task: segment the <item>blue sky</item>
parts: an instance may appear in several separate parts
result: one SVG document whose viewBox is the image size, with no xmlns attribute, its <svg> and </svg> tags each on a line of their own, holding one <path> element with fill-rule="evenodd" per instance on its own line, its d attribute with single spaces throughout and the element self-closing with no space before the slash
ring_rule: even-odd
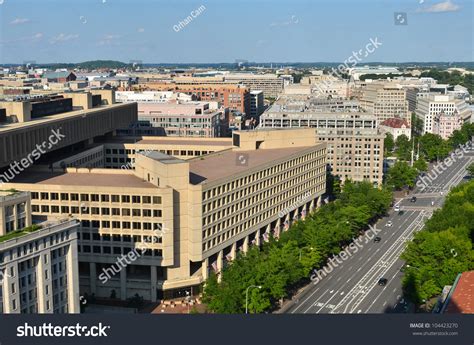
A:
<svg viewBox="0 0 474 345">
<path fill-rule="evenodd" d="M 123 61 L 140 60 L 147 63 L 232 62 L 237 59 L 261 62 L 340 62 L 348 58 L 353 52 L 364 48 L 372 37 L 383 44 L 360 62 L 455 61 L 473 61 L 473 0 L 243 0 L 33 0 L 0 0 L 0 63 L 20 63 L 31 60 L 41 63 L 52 62 L 77 62 L 99 59 L 110 59 Z M 201 6 L 205 6 L 205 10 L 178 32 L 172 28 Z M 395 25 L 394 12 L 404 12 L 407 16 L 407 25 Z"/>
</svg>

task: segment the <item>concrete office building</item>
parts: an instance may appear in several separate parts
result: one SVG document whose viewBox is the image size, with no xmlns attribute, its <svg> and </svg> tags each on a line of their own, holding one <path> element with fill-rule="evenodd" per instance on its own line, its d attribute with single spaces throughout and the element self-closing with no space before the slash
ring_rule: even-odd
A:
<svg viewBox="0 0 474 345">
<path fill-rule="evenodd" d="M 381 187 L 383 179 L 383 160 L 384 134 L 377 127 L 378 122 L 373 115 L 361 113 L 301 112 L 287 112 L 283 111 L 273 112 L 271 110 L 261 115 L 260 128 L 314 128 L 318 141 L 327 143 L 327 162 L 331 167 L 333 174 L 340 177 L 342 181 L 349 179 L 356 181 L 367 180 Z"/>
<path fill-rule="evenodd" d="M 75 219 L 55 224 L 44 224 L 42 228 L 33 232 L 18 233 L 18 236 L 0 237 L 0 313 L 80 313 L 80 302 L 78 272 L 77 241 L 77 231 L 80 225 Z"/>
<path fill-rule="evenodd" d="M 167 136 L 192 137 L 222 137 L 227 135 L 229 126 L 228 122 L 229 120 L 228 109 L 222 108 L 216 110 L 212 110 L 208 102 L 187 102 L 183 103 L 138 103 L 138 120 L 148 122 L 154 127 L 159 127 L 164 129 Z"/>
<path fill-rule="evenodd" d="M 219 85 L 232 84 L 237 85 L 239 84 L 244 86 L 252 91 L 259 90 L 263 91 L 265 97 L 270 97 L 275 98 L 283 91 L 285 84 L 285 79 L 282 77 L 275 74 L 264 74 L 242 73 L 236 73 L 232 74 L 228 73 L 220 76 L 206 77 L 177 77 L 173 79 L 176 85 Z"/>
<path fill-rule="evenodd" d="M 451 95 L 430 95 L 427 97 L 418 99 L 416 111 L 416 116 L 423 121 L 423 134 L 428 133 L 441 134 L 445 137 L 450 135 L 454 129 L 452 128 L 458 128 L 460 124 L 471 121 L 472 112 L 467 103 L 461 99 L 457 99 Z"/>
<path fill-rule="evenodd" d="M 170 91 L 189 95 L 193 100 L 211 102 L 218 102 L 224 107 L 230 110 L 245 113 L 249 113 L 250 103 L 250 98 L 249 89 L 244 86 L 231 83 L 225 83 L 221 77 L 220 82 L 207 80 L 213 78 L 197 78 L 197 80 L 205 79 L 201 82 L 195 80 L 195 78 L 185 78 L 184 80 L 177 82 L 155 82 L 153 81 L 140 83 L 137 87 L 140 89 L 152 90 Z"/>
<path fill-rule="evenodd" d="M 250 89 L 250 91 L 255 91 L 262 90 L 265 97 L 277 98 L 279 94 L 281 94 L 284 88 L 285 82 L 284 78 L 273 74 L 262 74 L 239 73 L 235 74 L 228 74 L 224 76 L 226 81 L 241 83 Z"/>
<path fill-rule="evenodd" d="M 40 161 L 48 157 L 52 151 L 63 152 L 74 152 L 73 148 L 85 147 L 99 138 L 113 137 L 119 128 L 127 128 L 132 123 L 137 122 L 137 107 L 136 103 L 124 104 L 114 104 L 115 100 L 113 91 L 105 90 L 92 90 L 91 92 L 75 93 L 69 93 L 63 94 L 63 99 L 72 99 L 72 110 L 69 106 L 67 113 L 62 106 L 59 111 L 54 111 L 55 105 L 46 100 L 38 109 L 38 113 L 33 111 L 32 100 L 8 101 L 0 102 L 0 110 L 4 109 L 5 115 L 5 121 L 0 124 L 0 179 L 5 182 L 4 175 L 10 164 L 27 159 L 32 164 L 32 152 L 38 149 L 37 145 L 47 144 L 42 150 Z M 61 133 L 64 137 L 49 148 L 49 140 L 54 131 Z M 23 161 L 22 165 L 27 164 L 27 161 Z"/>
<path fill-rule="evenodd" d="M 326 145 L 318 142 L 313 129 L 289 129 L 285 130 L 263 130 L 234 132 L 231 145 L 223 139 L 206 139 L 210 143 L 173 139 L 176 143 L 161 142 L 160 150 L 180 145 L 183 151 L 188 147 L 212 153 L 185 160 L 158 152 L 158 146 L 151 152 L 136 152 L 133 169 L 69 169 L 52 172 L 31 171 L 18 176 L 8 187 L 32 191 L 32 211 L 35 216 L 59 220 L 71 215 L 80 220 L 82 226 L 79 251 L 81 291 L 107 299 L 115 289 L 118 298 L 125 299 L 138 294 L 151 301 L 176 296 L 184 290 L 202 283 L 208 276 L 210 270 L 221 271 L 225 262 L 234 259 L 239 251 L 246 252 L 251 244 L 259 245 L 272 235 L 278 237 L 291 223 L 316 207 L 325 191 L 326 165 Z M 138 249 L 139 257 L 116 274 L 111 274 L 111 266 L 115 265 L 118 258 Z M 158 229 L 162 229 L 159 241 L 150 243 L 146 240 Z M 154 143 L 136 143 L 152 150 Z"/>
<path fill-rule="evenodd" d="M 366 84 L 362 91 L 362 96 L 360 100 L 361 107 L 367 111 L 374 114 L 379 122 L 382 122 L 391 118 L 398 118 L 406 120 L 410 126 L 411 124 L 411 113 L 409 107 L 409 99 L 413 99 L 417 98 L 413 95 L 407 97 L 407 94 L 412 93 L 416 94 L 416 91 L 412 89 L 406 89 L 398 85 L 394 85 L 390 83 L 382 82 L 373 82 Z"/>
</svg>

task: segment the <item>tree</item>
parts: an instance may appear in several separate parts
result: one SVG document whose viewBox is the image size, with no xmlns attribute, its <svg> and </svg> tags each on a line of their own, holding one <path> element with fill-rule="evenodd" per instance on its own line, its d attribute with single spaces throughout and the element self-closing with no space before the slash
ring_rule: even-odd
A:
<svg viewBox="0 0 474 345">
<path fill-rule="evenodd" d="M 415 138 L 422 134 L 423 128 L 423 120 L 418 117 L 417 117 L 415 113 L 412 113 L 411 118 L 412 131 L 411 132 L 412 138 Z"/>
<path fill-rule="evenodd" d="M 452 285 L 458 273 L 474 269 L 474 252 L 472 246 L 474 228 L 474 181 L 452 188 L 448 195 L 442 209 L 434 213 L 432 217 L 427 221 L 423 230 L 416 233 L 413 240 L 409 244 L 401 257 L 407 262 L 403 284 L 405 296 L 413 302 L 419 303 L 440 294 L 444 286 Z"/>
<path fill-rule="evenodd" d="M 411 159 L 411 155 L 412 145 L 410 141 L 406 135 L 401 135 L 399 136 L 398 136 L 395 143 L 396 149 L 395 151 L 398 158 L 401 160 L 407 161 Z"/>
<path fill-rule="evenodd" d="M 414 162 L 413 167 L 419 172 L 426 172 L 428 169 L 428 165 L 426 161 L 422 158 L 421 158 Z"/>
<path fill-rule="evenodd" d="M 426 133 L 426 134 L 419 138 L 420 150 L 424 157 L 429 161 L 433 161 L 439 159 L 445 158 L 450 153 L 450 148 L 448 142 L 442 139 L 441 136 L 430 133 Z"/>
<path fill-rule="evenodd" d="M 395 144 L 393 136 L 391 133 L 386 133 L 386 136 L 384 140 L 384 145 L 385 153 L 387 154 L 392 152 L 394 148 Z"/>
<path fill-rule="evenodd" d="M 472 175 L 474 178 L 474 163 L 471 163 L 467 168 L 467 170 L 471 177 Z"/>
<path fill-rule="evenodd" d="M 387 184 L 391 186 L 396 190 L 400 190 L 406 187 L 412 188 L 415 184 L 415 180 L 418 174 L 417 169 L 409 166 L 407 162 L 397 161 L 388 171 Z"/>
</svg>

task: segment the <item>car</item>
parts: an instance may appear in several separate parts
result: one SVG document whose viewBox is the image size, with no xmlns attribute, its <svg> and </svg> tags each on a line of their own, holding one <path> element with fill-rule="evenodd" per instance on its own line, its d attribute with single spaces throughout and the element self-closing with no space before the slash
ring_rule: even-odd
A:
<svg viewBox="0 0 474 345">
<path fill-rule="evenodd" d="M 417 201 L 417 198 L 414 196 L 413 196 L 410 201 L 413 203 Z"/>
<path fill-rule="evenodd" d="M 402 211 L 401 209 L 398 213 L 399 216 L 402 216 L 404 213 L 403 209 Z"/>
<path fill-rule="evenodd" d="M 385 286 L 387 284 L 388 280 L 388 279 L 382 277 L 382 278 L 379 279 L 378 284 L 380 286 Z"/>
<path fill-rule="evenodd" d="M 396 212 L 400 211 L 400 206 L 399 205 L 395 205 L 394 210 Z"/>
<path fill-rule="evenodd" d="M 393 224 L 392 221 L 388 221 L 385 226 L 390 227 L 392 227 Z"/>
<path fill-rule="evenodd" d="M 378 236 L 374 238 L 374 242 L 377 243 L 381 241 L 381 237 Z"/>
</svg>

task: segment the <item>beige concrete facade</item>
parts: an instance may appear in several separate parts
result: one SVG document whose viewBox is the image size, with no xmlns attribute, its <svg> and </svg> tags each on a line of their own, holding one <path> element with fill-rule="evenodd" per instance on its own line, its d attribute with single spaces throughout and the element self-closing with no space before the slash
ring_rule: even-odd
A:
<svg viewBox="0 0 474 345">
<path fill-rule="evenodd" d="M 81 291 L 107 299 L 115 289 L 118 298 L 125 299 L 137 293 L 147 300 L 155 301 L 164 297 L 172 297 L 177 291 L 202 283 L 207 277 L 211 269 L 219 270 L 228 261 L 253 244 L 260 244 L 272 235 L 276 237 L 294 221 L 316 207 L 325 191 L 326 165 L 326 145 L 318 143 L 312 129 L 234 132 L 233 145 L 219 152 L 209 143 L 206 151 L 214 153 L 184 160 L 154 150 L 147 153 L 135 153 L 134 170 L 88 169 L 67 169 L 67 173 L 26 173 L 9 185 L 20 190 L 32 191 L 32 209 L 35 216 L 58 220 L 73 217 L 80 220 L 82 227 L 79 250 Z M 106 270 L 117 262 L 117 257 L 127 255 L 138 248 L 147 249 L 139 258 L 103 283 Z M 146 240 L 158 229 L 163 230 L 159 241 L 151 244 Z M 221 147 L 220 139 L 205 139 L 218 142 L 217 147 Z M 176 145 L 184 144 L 176 139 Z"/>
<path fill-rule="evenodd" d="M 377 129 L 377 120 L 373 115 L 364 113 L 320 112 L 270 112 L 262 114 L 260 126 L 267 129 L 276 128 L 314 128 L 317 141 L 327 143 L 327 158 L 334 174 L 340 177 L 342 181 L 349 179 L 356 181 L 367 180 L 379 186 L 383 183 L 383 156 L 384 134 Z"/>
</svg>

